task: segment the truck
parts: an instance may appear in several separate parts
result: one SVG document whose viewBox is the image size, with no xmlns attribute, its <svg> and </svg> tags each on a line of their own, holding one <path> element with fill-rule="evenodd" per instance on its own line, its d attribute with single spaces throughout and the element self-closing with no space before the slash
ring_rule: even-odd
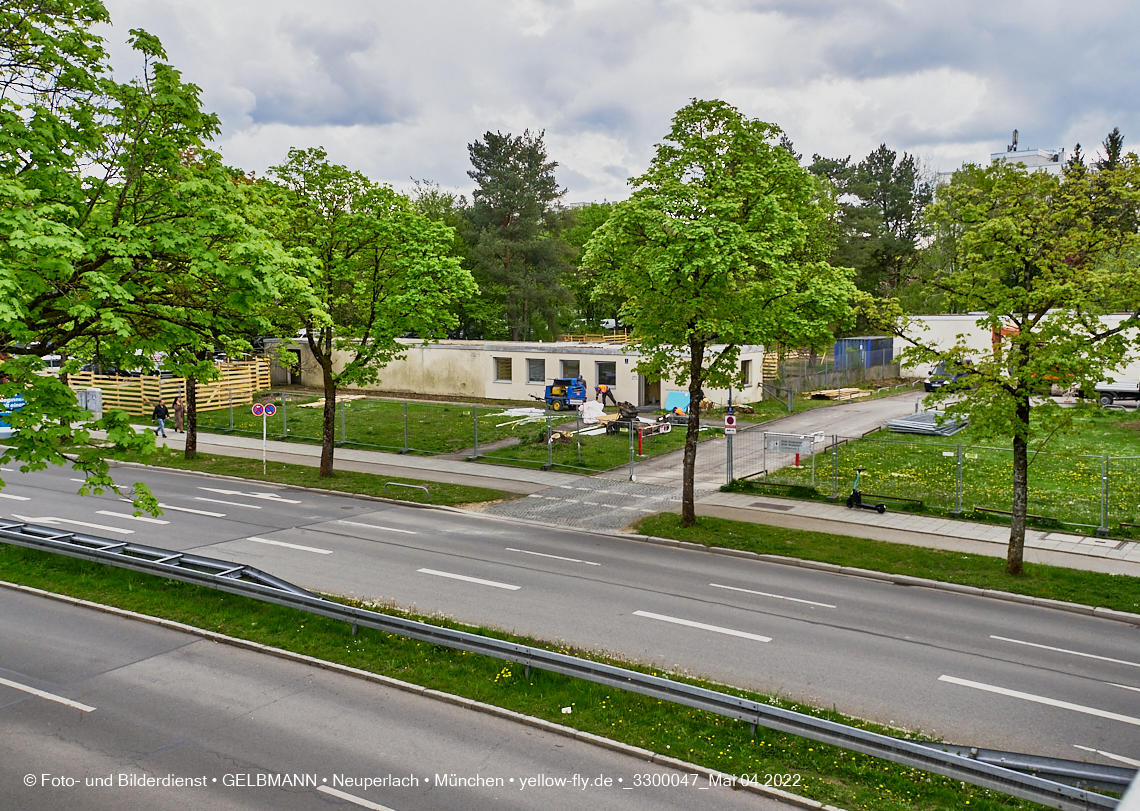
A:
<svg viewBox="0 0 1140 811">
<path fill-rule="evenodd" d="M 1101 406 L 1111 406 L 1115 400 L 1140 400 L 1140 381 L 1132 380 L 1121 380 L 1113 383 L 1101 382 L 1096 384 L 1095 391 Z"/>
<path fill-rule="evenodd" d="M 541 399 L 552 409 L 556 411 L 575 408 L 585 403 L 586 399 L 586 387 L 573 378 L 558 378 L 553 380 L 552 384 L 545 387 L 544 397 L 540 398 L 535 395 L 530 395 L 535 399 Z"/>
</svg>

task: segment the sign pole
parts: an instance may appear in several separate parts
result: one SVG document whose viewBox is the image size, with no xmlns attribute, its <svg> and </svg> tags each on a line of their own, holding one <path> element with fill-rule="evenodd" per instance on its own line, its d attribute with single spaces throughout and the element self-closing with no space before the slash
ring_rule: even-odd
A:
<svg viewBox="0 0 1140 811">
<path fill-rule="evenodd" d="M 262 414 L 263 418 L 263 476 L 266 475 L 267 461 L 266 437 L 267 431 L 267 419 L 264 410 Z"/>
</svg>

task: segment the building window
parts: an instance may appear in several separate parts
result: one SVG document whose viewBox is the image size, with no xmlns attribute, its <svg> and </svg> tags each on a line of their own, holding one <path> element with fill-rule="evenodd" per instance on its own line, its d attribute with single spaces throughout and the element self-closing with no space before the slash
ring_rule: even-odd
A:
<svg viewBox="0 0 1140 811">
<path fill-rule="evenodd" d="M 534 384 L 544 385 L 546 380 L 545 369 L 545 359 L 527 359 L 527 383 Z"/>
<path fill-rule="evenodd" d="M 741 377 L 745 386 L 749 386 L 752 385 L 752 360 L 743 360 L 740 365 L 741 367 Z"/>
<path fill-rule="evenodd" d="M 511 382 L 513 378 L 512 359 L 508 357 L 506 358 L 499 358 L 494 358 L 495 382 Z"/>
<path fill-rule="evenodd" d="M 561 377 L 575 379 L 579 377 L 580 373 L 580 360 L 561 360 Z"/>
<path fill-rule="evenodd" d="M 616 362 L 597 362 L 597 385 L 601 385 L 616 386 Z"/>
</svg>

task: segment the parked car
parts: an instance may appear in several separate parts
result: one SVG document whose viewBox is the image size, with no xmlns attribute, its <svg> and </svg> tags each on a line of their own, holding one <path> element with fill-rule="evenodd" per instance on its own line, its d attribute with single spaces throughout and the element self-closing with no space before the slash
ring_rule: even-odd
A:
<svg viewBox="0 0 1140 811">
<path fill-rule="evenodd" d="M 963 379 L 975 372 L 972 368 L 972 361 L 967 359 L 951 367 L 952 371 L 948 371 L 946 361 L 941 361 L 932 368 L 930 374 L 924 381 L 924 391 L 932 392 L 944 386 L 956 384 Z"/>
<path fill-rule="evenodd" d="M 1140 400 L 1140 381 L 1130 380 L 1121 380 L 1113 383 L 1101 382 L 1096 384 L 1095 391 L 1101 406 L 1111 406 L 1115 400 Z"/>
</svg>

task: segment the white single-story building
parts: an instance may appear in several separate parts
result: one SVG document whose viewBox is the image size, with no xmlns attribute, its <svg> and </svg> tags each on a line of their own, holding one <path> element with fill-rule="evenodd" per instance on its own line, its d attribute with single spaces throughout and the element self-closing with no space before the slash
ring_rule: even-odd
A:
<svg viewBox="0 0 1140 811">
<path fill-rule="evenodd" d="M 993 351 L 993 335 L 990 329 L 978 326 L 977 322 L 986 315 L 979 313 L 911 316 L 910 320 L 911 328 L 906 334 L 916 341 L 940 348 L 948 348 L 956 344 L 960 334 L 970 351 L 979 356 Z M 1140 352 L 1133 359 L 1114 374 L 1114 379 L 1140 380 Z M 910 379 L 928 377 L 931 368 L 929 364 L 901 366 L 901 375 Z M 1115 327 L 1128 317 L 1128 313 L 1105 316 L 1102 320 L 1108 327 Z M 895 345 L 896 356 L 910 345 L 905 338 L 896 338 Z"/>
<path fill-rule="evenodd" d="M 545 386 L 557 378 L 584 376 L 590 398 L 599 383 L 612 387 L 617 399 L 641 406 L 663 405 L 670 392 L 688 390 L 669 381 L 652 380 L 637 371 L 638 354 L 621 344 L 561 342 L 504 342 L 449 340 L 427 344 L 414 340 L 402 340 L 408 348 L 404 357 L 381 368 L 378 381 L 367 388 L 410 395 L 434 395 L 483 399 L 524 400 L 544 395 Z M 742 403 L 762 400 L 763 347 L 744 346 L 738 362 L 748 385 L 742 390 L 733 390 L 733 400 Z M 306 344 L 298 341 L 301 385 L 321 387 L 321 373 Z M 706 397 L 721 404 L 728 401 L 728 390 L 705 389 Z M 333 367 L 340 370 L 348 360 L 338 356 Z"/>
</svg>

